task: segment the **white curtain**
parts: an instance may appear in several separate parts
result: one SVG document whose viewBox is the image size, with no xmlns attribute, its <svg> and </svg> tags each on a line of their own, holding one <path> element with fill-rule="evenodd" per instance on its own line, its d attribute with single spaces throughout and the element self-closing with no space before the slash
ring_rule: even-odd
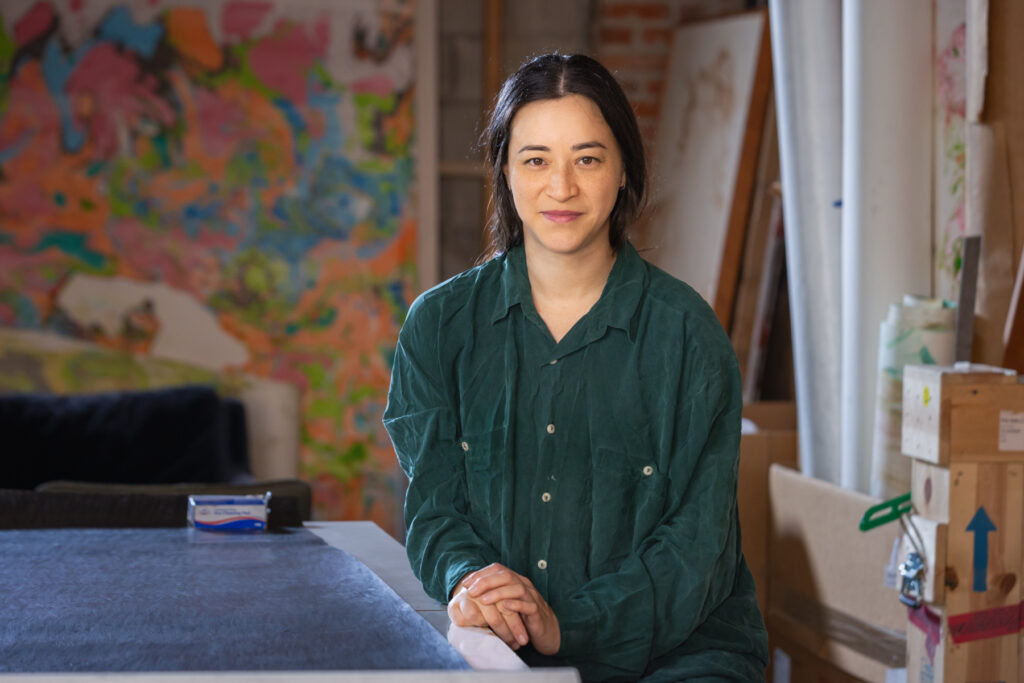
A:
<svg viewBox="0 0 1024 683">
<path fill-rule="evenodd" d="M 932 2 L 892 2 L 888 0 L 844 0 L 843 7 L 842 264 L 840 450 L 842 487 L 868 492 L 871 478 L 879 356 L 878 330 L 891 304 L 900 302 L 905 294 L 929 297 L 932 291 L 932 135 L 933 13 Z"/>
<path fill-rule="evenodd" d="M 801 468 L 804 473 L 838 484 L 840 472 L 839 407 L 840 271 L 841 111 L 841 0 L 770 0 L 769 6 L 778 126 L 787 267 L 790 299 Z"/>
</svg>

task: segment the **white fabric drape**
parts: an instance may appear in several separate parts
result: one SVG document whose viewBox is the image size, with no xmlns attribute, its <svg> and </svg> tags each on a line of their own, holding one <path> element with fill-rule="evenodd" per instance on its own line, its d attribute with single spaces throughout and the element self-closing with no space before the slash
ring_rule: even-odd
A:
<svg viewBox="0 0 1024 683">
<path fill-rule="evenodd" d="M 841 320 L 840 485 L 867 492 L 869 487 L 878 371 L 878 329 L 893 301 L 900 301 L 905 294 L 930 296 L 932 291 L 932 138 L 933 10 L 931 3 L 892 2 L 888 0 L 844 0 L 842 21 L 843 85 Z"/>
<path fill-rule="evenodd" d="M 839 392 L 840 214 L 838 206 L 841 188 L 841 0 L 770 0 L 769 7 L 777 110 L 787 266 L 790 299 L 801 468 L 805 474 L 839 483 Z"/>
</svg>

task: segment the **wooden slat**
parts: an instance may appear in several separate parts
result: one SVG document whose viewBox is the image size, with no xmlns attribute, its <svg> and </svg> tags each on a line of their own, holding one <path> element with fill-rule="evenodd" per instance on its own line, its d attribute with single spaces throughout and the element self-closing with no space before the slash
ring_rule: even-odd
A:
<svg viewBox="0 0 1024 683">
<path fill-rule="evenodd" d="M 749 370 L 748 361 L 752 344 L 757 343 L 755 325 L 762 275 L 766 262 L 765 254 L 768 247 L 775 243 L 770 238 L 775 225 L 774 209 L 776 200 L 772 190 L 779 177 L 778 140 L 774 107 L 769 92 L 769 101 L 765 115 L 750 217 L 747 225 L 742 263 L 735 301 L 730 337 L 740 365 L 741 374 L 745 388 L 750 381 L 746 374 Z"/>
<path fill-rule="evenodd" d="M 946 564 L 948 525 L 917 515 L 911 515 L 912 531 L 917 545 L 911 541 L 907 534 L 903 535 L 900 556 L 901 561 L 905 560 L 911 550 L 922 553 L 925 564 L 925 574 L 923 582 L 923 600 L 930 605 L 942 605 L 945 597 Z"/>
<path fill-rule="evenodd" d="M 949 523 L 949 469 L 914 459 L 912 463 L 911 486 L 912 502 L 914 510 L 920 515 L 940 523 Z"/>
<path fill-rule="evenodd" d="M 1024 373 L 1024 252 L 1021 253 L 1012 297 L 1003 338 L 1004 346 L 1003 366 Z"/>
<path fill-rule="evenodd" d="M 1017 377 L 1000 371 L 958 372 L 949 367 L 933 366 L 907 366 L 904 370 L 902 435 L 901 450 L 905 455 L 947 467 L 952 460 L 1003 462 L 1021 460 L 1024 452 L 999 450 L 999 413 L 1024 403 L 1024 385 L 1017 384 Z"/>
<path fill-rule="evenodd" d="M 770 92 L 773 86 L 768 12 L 764 10 L 764 21 L 760 48 L 736 178 L 733 187 L 732 201 L 715 293 L 713 308 L 721 324 L 727 331 L 730 327 L 739 277 L 739 272 L 755 174 L 761 134 Z"/>
<path fill-rule="evenodd" d="M 1021 537 L 1024 503 L 1024 464 L 982 464 L 966 463 L 954 465 L 950 470 L 950 518 L 947 555 L 945 605 L 948 619 L 997 607 L 1016 606 L 1020 601 Z M 945 681 L 1017 681 L 1018 672 L 1018 632 L 955 644 L 945 628 Z M 985 590 L 979 590 L 976 582 L 977 548 L 982 536 L 986 537 L 988 553 L 981 557 Z M 995 527 L 994 531 L 985 533 L 969 529 L 982 508 Z"/>
</svg>

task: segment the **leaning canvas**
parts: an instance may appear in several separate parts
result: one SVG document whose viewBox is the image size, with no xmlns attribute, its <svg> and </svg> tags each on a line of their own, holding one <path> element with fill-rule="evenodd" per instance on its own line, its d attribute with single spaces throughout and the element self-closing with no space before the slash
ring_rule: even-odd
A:
<svg viewBox="0 0 1024 683">
<path fill-rule="evenodd" d="M 714 308 L 726 326 L 731 310 L 757 156 L 758 140 L 771 80 L 765 12 L 757 11 L 683 25 L 674 32 L 653 160 L 652 217 L 647 227 L 646 242 L 651 249 L 644 254 L 658 266 L 693 286 Z"/>
</svg>

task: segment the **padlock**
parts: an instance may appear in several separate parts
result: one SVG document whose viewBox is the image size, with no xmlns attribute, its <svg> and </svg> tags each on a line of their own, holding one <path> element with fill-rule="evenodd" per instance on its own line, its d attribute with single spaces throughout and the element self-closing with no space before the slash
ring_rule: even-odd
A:
<svg viewBox="0 0 1024 683">
<path fill-rule="evenodd" d="M 923 592 L 923 581 L 925 570 L 923 559 L 917 552 L 910 552 L 904 562 L 899 565 L 899 571 L 902 578 L 899 600 L 903 603 L 913 608 L 921 607 Z"/>
</svg>

